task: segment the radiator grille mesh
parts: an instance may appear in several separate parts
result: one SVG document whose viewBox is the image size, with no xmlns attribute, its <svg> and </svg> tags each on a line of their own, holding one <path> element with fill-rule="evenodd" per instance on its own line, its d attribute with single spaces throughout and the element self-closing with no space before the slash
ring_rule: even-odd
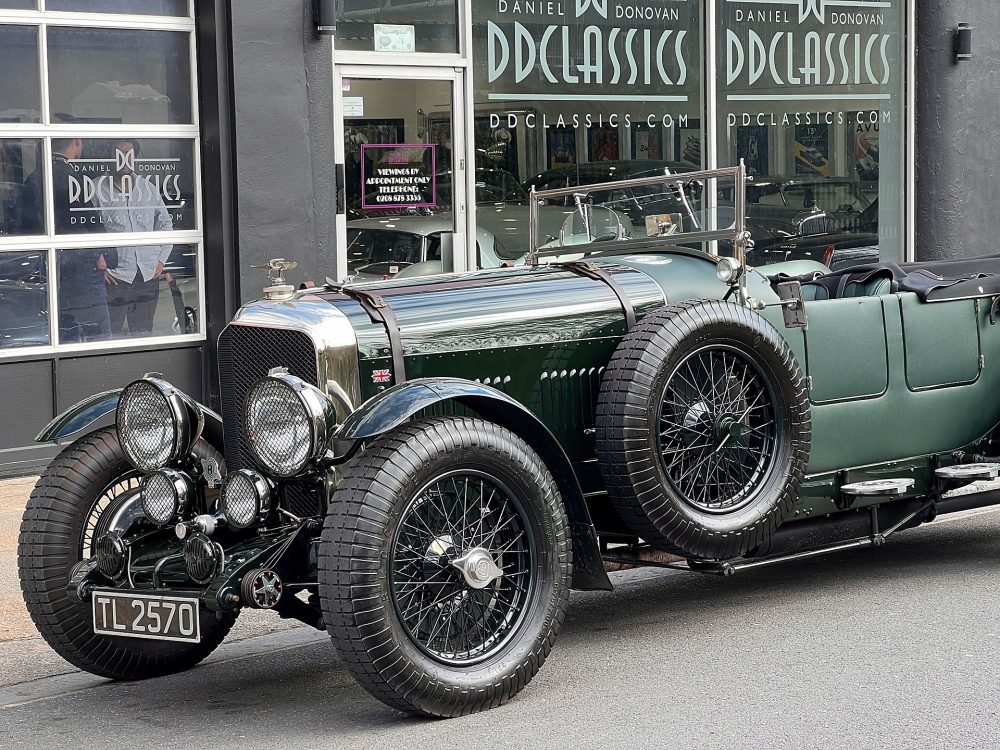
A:
<svg viewBox="0 0 1000 750">
<path fill-rule="evenodd" d="M 291 374 L 313 385 L 318 385 L 316 353 L 311 337 L 300 331 L 242 325 L 229 325 L 220 336 L 218 351 L 226 466 L 228 471 L 243 468 L 255 468 L 248 440 L 243 406 L 248 392 L 254 383 L 275 367 L 286 367 Z M 320 513 L 319 502 L 315 496 L 298 487 L 290 486 L 283 492 L 284 504 L 290 512 L 302 516 L 312 516 Z"/>
</svg>

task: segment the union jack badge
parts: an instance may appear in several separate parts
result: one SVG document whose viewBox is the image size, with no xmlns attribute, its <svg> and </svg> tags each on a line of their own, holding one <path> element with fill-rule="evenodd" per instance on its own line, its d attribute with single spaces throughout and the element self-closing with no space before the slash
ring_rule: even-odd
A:
<svg viewBox="0 0 1000 750">
<path fill-rule="evenodd" d="M 372 381 L 375 383 L 388 383 L 391 378 L 390 369 L 379 369 L 377 370 L 373 370 L 372 375 Z"/>
</svg>

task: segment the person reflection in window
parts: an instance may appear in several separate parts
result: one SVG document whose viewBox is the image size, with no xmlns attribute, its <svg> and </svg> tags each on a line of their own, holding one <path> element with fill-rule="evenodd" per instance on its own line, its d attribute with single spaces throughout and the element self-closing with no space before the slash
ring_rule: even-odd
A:
<svg viewBox="0 0 1000 750">
<path fill-rule="evenodd" d="M 109 265 L 105 251 L 101 249 L 60 250 L 59 259 L 58 300 L 60 342 L 70 343 L 105 339 L 110 336 L 111 328 L 104 278 Z M 81 158 L 85 144 L 81 138 L 53 138 L 52 143 L 52 193 L 55 230 L 56 234 L 91 232 L 97 227 L 94 203 L 83 198 L 81 178 L 72 162 Z M 26 178 L 24 186 L 25 199 L 28 205 L 24 215 L 34 217 L 30 233 L 45 233 L 42 221 L 44 201 L 42 188 L 43 182 L 42 169 L 38 168 Z"/>
<path fill-rule="evenodd" d="M 172 244 L 118 246 L 116 267 L 105 272 L 112 331 L 116 336 L 124 333 L 126 325 L 130 336 L 152 333 L 159 292 L 160 280 L 172 250 Z M 135 165 L 140 153 L 140 144 L 135 140 L 121 140 L 113 145 L 112 153 L 117 171 L 111 180 L 103 181 L 94 198 L 101 210 L 104 228 L 111 232 L 129 232 L 168 231 L 172 229 L 172 220 L 158 189 L 144 176 L 135 174 Z"/>
</svg>

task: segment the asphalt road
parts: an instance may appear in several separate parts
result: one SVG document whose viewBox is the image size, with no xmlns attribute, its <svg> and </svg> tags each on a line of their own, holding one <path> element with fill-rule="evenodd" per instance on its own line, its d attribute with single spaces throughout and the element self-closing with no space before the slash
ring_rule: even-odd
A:
<svg viewBox="0 0 1000 750">
<path fill-rule="evenodd" d="M 323 633 L 301 628 L 226 643 L 203 665 L 187 673 L 145 683 L 115 684 L 77 673 L 0 686 L 0 746 L 15 748 L 139 748 L 212 747 L 266 748 L 601 747 L 742 748 L 997 748 L 1000 643 L 1000 512 L 981 511 L 904 533 L 882 550 L 863 550 L 721 578 L 648 569 L 618 573 L 615 593 L 574 593 L 569 617 L 556 648 L 537 678 L 518 698 L 500 709 L 447 722 L 411 719 L 380 704 L 352 682 Z"/>
</svg>

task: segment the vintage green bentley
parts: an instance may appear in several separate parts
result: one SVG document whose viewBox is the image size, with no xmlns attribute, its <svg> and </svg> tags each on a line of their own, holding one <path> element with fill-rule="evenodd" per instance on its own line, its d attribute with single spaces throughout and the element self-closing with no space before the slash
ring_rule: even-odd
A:
<svg viewBox="0 0 1000 750">
<path fill-rule="evenodd" d="M 996 478 L 1000 380 L 1000 256 L 944 263 L 878 263 L 832 272 L 809 260 L 759 269 L 745 266 L 743 166 L 635 181 L 637 186 L 665 185 L 688 205 L 716 194 L 715 181 L 735 181 L 732 225 L 720 228 L 692 205 L 688 217 L 652 216 L 626 232 L 603 232 L 599 209 L 586 196 L 609 185 L 534 193 L 531 206 L 570 195 L 578 208 L 566 223 L 582 228 L 594 252 L 577 261 L 545 264 L 560 239 L 532 237 L 532 254 L 522 267 L 295 291 L 280 283 L 240 311 L 218 340 L 222 415 L 200 405 L 156 373 L 73 406 L 38 436 L 68 444 L 40 477 L 26 510 L 19 538 L 19 573 L 25 599 L 39 631 L 58 653 L 84 670 L 123 681 L 154 677 L 194 666 L 220 644 L 243 608 L 267 609 L 329 632 L 341 658 L 364 688 L 389 705 L 418 715 L 455 716 L 499 705 L 516 695 L 543 665 L 563 621 L 571 589 L 612 589 L 606 565 L 661 564 L 694 572 L 723 574 L 836 550 L 881 544 L 894 533 L 945 513 L 995 502 L 995 494 L 953 492 L 973 482 Z"/>
</svg>

